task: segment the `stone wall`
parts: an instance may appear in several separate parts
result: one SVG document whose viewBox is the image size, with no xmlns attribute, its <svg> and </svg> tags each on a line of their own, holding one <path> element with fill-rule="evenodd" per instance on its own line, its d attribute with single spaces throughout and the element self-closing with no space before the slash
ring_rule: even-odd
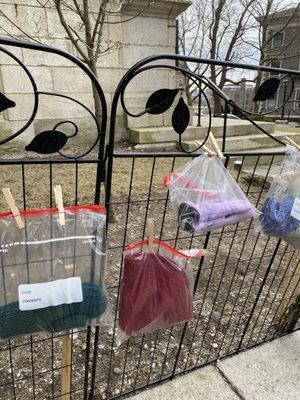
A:
<svg viewBox="0 0 300 400">
<path fill-rule="evenodd" d="M 109 108 L 117 84 L 128 68 L 143 57 L 158 53 L 173 53 L 175 46 L 175 17 L 188 7 L 191 1 L 183 0 L 179 1 L 165 0 L 156 3 L 139 16 L 125 23 L 108 24 L 105 33 L 105 39 L 122 43 L 120 48 L 100 57 L 98 64 L 99 81 L 105 93 Z M 36 81 L 40 91 L 61 93 L 75 98 L 89 107 L 93 107 L 91 83 L 81 70 L 62 57 L 31 50 L 9 48 L 17 57 L 26 64 Z M 11 20 L 34 38 L 37 38 L 45 43 L 76 54 L 75 50 L 59 21 L 56 10 L 50 7 L 41 8 L 35 0 L 0 0 L 0 8 Z M 16 107 L 6 110 L 0 117 L 0 138 L 4 137 L 22 126 L 32 112 L 33 102 L 32 88 L 29 79 L 12 58 L 0 52 L 0 88 L 8 97 L 16 102 Z M 42 130 L 51 128 L 59 121 L 66 118 L 76 120 L 86 133 L 88 130 L 90 137 L 95 129 L 87 112 L 69 100 L 41 95 L 39 110 L 34 123 L 22 136 L 26 141 Z M 130 109 L 135 112 L 143 108 L 147 98 L 155 89 L 166 87 L 174 87 L 175 79 L 173 72 L 165 71 L 149 71 L 133 81 L 129 86 L 126 95 Z M 129 19 L 145 6 L 144 1 L 134 0 L 126 12 L 114 17 L 113 22 L 118 22 L 122 19 Z M 151 116 L 136 121 L 128 120 L 129 125 L 159 126 L 165 124 L 161 116 Z M 23 38 L 21 33 L 7 21 L 0 18 L 0 33 L 3 37 L 8 32 L 16 37 Z M 127 123 L 121 109 L 118 109 L 118 139 L 125 136 Z M 73 13 L 67 12 L 73 25 L 77 23 Z M 86 138 L 85 132 L 80 138 Z"/>
</svg>

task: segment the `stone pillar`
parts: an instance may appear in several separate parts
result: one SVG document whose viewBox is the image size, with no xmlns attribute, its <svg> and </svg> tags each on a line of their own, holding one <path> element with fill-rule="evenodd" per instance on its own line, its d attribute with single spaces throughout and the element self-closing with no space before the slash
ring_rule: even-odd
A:
<svg viewBox="0 0 300 400">
<path fill-rule="evenodd" d="M 125 69 L 129 68 L 136 62 L 151 55 L 163 53 L 175 53 L 176 37 L 176 17 L 187 9 L 190 5 L 191 1 L 181 0 L 177 1 L 169 0 L 161 1 L 153 5 L 147 9 L 148 0 L 134 0 L 122 15 L 123 19 L 130 18 L 131 15 L 136 15 L 139 9 L 145 8 L 143 14 L 129 22 L 122 24 L 122 38 L 123 44 L 121 52 L 121 57 L 122 63 Z M 136 114 L 145 109 L 145 105 L 148 98 L 154 91 L 163 88 L 176 88 L 176 79 L 175 72 L 167 69 L 156 69 L 147 71 L 137 76 L 128 86 L 126 92 L 126 103 L 131 111 Z M 126 116 L 129 133 L 132 129 L 149 127 L 154 128 L 158 128 L 170 125 L 171 121 L 172 108 L 169 112 L 159 115 L 153 115 L 147 114 L 137 118 Z M 162 61 L 168 65 L 169 61 Z"/>
</svg>

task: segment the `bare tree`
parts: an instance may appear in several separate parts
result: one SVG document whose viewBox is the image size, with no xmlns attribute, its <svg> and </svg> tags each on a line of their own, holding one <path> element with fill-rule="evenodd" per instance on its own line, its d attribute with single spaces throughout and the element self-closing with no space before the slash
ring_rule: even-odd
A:
<svg viewBox="0 0 300 400">
<path fill-rule="evenodd" d="M 208 17 L 208 1 L 204 0 L 196 0 L 186 12 L 181 14 L 178 18 L 179 24 L 178 41 L 179 39 L 179 53 L 188 56 L 209 58 L 209 51 L 207 47 L 207 36 L 206 34 L 208 26 L 207 15 Z M 192 104 L 197 95 L 197 88 L 189 78 L 184 78 L 184 87 L 189 104 Z M 206 73 L 209 66 L 196 63 L 193 64 L 189 63 L 181 62 L 181 66 L 189 70 L 194 73 L 201 75 Z"/>
<path fill-rule="evenodd" d="M 188 55 L 196 55 L 201 57 L 229 61 L 241 62 L 253 55 L 254 50 L 249 45 L 245 45 L 244 39 L 247 34 L 253 27 L 254 21 L 252 9 L 257 0 L 197 0 L 193 8 L 187 11 L 182 18 L 180 34 L 181 53 Z M 222 89 L 227 82 L 233 82 L 229 67 L 210 65 L 201 71 L 209 76 L 210 79 Z M 221 100 L 219 96 L 214 93 L 214 111 L 215 115 L 221 115 Z M 196 21 L 201 28 L 195 29 Z"/>
<path fill-rule="evenodd" d="M 108 25 L 118 24 L 127 22 L 135 18 L 140 15 L 156 1 L 150 0 L 141 9 L 136 11 L 126 19 L 121 17 L 131 6 L 132 0 L 99 0 L 99 2 L 88 0 L 36 0 L 38 6 L 43 8 L 50 7 L 56 9 L 59 20 L 65 31 L 68 38 L 71 42 L 76 50 L 79 56 L 90 68 L 94 74 L 98 77 L 97 68 L 97 63 L 100 57 L 106 53 L 116 50 L 121 46 L 121 42 L 114 42 L 109 39 L 105 32 Z M 36 42 L 41 42 L 38 38 L 39 22 L 35 21 L 37 28 L 37 36 L 29 34 L 26 29 L 20 26 L 11 18 L 0 9 L 0 17 L 4 18 L 11 26 L 18 30 L 19 34 L 18 36 Z M 93 84 L 93 93 L 95 113 L 98 120 L 101 116 L 101 107 L 99 98 L 96 89 Z M 5 34 L 12 36 L 8 28 Z"/>
</svg>

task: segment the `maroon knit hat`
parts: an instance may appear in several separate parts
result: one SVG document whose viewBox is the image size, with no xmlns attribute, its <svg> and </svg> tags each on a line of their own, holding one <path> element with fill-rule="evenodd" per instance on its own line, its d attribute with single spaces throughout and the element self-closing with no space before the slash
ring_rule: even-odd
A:
<svg viewBox="0 0 300 400">
<path fill-rule="evenodd" d="M 192 293 L 193 289 L 192 284 L 186 269 L 188 256 L 184 255 L 163 242 L 155 241 L 156 245 L 153 250 L 149 251 L 146 246 L 142 246 L 148 242 L 143 242 L 130 246 L 125 250 L 124 263 L 124 267 L 120 290 L 119 319 L 119 325 L 122 331 L 129 335 L 148 332 L 189 320 L 193 318 L 193 298 Z M 199 251 L 198 256 L 203 255 L 203 251 Z"/>
</svg>

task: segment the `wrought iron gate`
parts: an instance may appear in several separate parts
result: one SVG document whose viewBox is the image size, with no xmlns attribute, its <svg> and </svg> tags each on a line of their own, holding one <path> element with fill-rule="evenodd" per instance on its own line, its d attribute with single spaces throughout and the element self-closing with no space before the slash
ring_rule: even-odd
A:
<svg viewBox="0 0 300 400">
<path fill-rule="evenodd" d="M 211 123 L 210 112 L 207 133 L 200 141 L 198 148 L 189 153 L 183 151 L 168 153 L 145 153 L 118 151 L 114 149 L 117 109 L 119 101 L 127 114 L 134 116 L 126 107 L 126 88 L 131 81 L 147 71 L 167 69 L 178 72 L 192 80 L 211 109 L 206 89 L 220 97 L 224 107 L 222 150 L 225 156 L 225 164 L 252 202 L 259 207 L 269 186 L 269 179 L 282 159 L 284 152 L 226 152 L 228 111 L 234 109 L 259 130 L 282 145 L 280 140 L 267 132 L 251 118 L 251 113 L 240 108 L 206 77 L 194 74 L 180 66 L 180 62 L 211 64 L 230 68 L 279 73 L 290 81 L 288 101 L 293 92 L 294 79 L 300 72 L 170 55 L 153 56 L 136 64 L 124 75 L 115 92 L 110 113 L 110 132 L 106 139 L 107 108 L 104 94 L 97 80 L 86 66 L 74 56 L 54 48 L 2 38 L 0 51 L 17 63 L 31 82 L 33 97 L 32 113 L 25 125 L 13 133 L 1 138 L 0 145 L 5 145 L 26 131 L 37 117 L 41 97 L 50 97 L 74 102 L 78 107 L 83 107 L 95 124 L 95 135 L 89 147 L 77 154 L 71 145 L 73 137 L 81 133 L 74 121 L 61 121 L 48 132 L 40 132 L 27 148 L 43 154 L 57 152 L 52 156 L 31 156 L 21 151 L 22 158 L 11 159 L 3 149 L 0 161 L 0 185 L 11 185 L 20 208 L 53 207 L 53 187 L 55 183 L 63 183 L 70 204 L 91 203 L 104 203 L 116 221 L 107 225 L 108 245 L 108 284 L 115 324 L 114 329 L 96 328 L 81 329 L 77 339 L 72 338 L 71 399 L 113 399 L 137 391 L 277 337 L 284 333 L 277 330 L 283 315 L 282 298 L 286 299 L 285 309 L 293 300 L 298 287 L 299 277 L 293 249 L 277 239 L 264 236 L 256 232 L 254 221 L 248 221 L 214 231 L 204 235 L 191 235 L 174 228 L 167 190 L 161 184 L 162 177 L 200 152 L 207 139 Z M 115 341 L 120 276 L 122 272 L 122 255 L 124 246 L 145 236 L 146 219 L 150 216 L 155 216 L 157 237 L 181 248 L 204 247 L 209 250 L 208 256 L 194 264 L 195 282 L 194 290 L 195 316 L 193 321 L 131 339 L 116 348 Z M 61 335 L 43 335 L 18 338 L 0 344 L 0 399 L 61 399 L 59 377 L 62 367 L 60 357 Z M 12 47 L 48 53 L 65 58 L 77 65 L 96 87 L 102 107 L 101 121 L 97 120 L 93 112 L 82 102 L 63 94 L 40 91 L 29 68 L 8 49 Z M 165 112 L 178 98 L 181 87 L 158 91 L 147 103 L 145 113 L 156 114 Z M 181 149 L 186 125 L 188 109 L 181 100 L 173 120 L 174 129 L 178 132 Z M 259 94 L 261 100 L 274 94 L 278 81 L 261 87 Z M 4 108 L 15 106 L 8 94 L 4 93 Z M 64 134 L 66 125 L 71 135 Z M 14 279 L 8 275 L 2 279 Z"/>
</svg>

